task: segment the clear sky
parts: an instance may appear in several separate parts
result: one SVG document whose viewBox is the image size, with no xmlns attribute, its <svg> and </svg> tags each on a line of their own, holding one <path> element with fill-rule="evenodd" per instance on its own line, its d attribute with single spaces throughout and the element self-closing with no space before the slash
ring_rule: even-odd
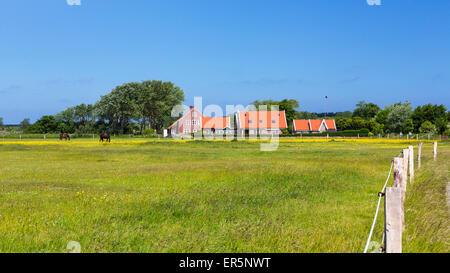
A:
<svg viewBox="0 0 450 273">
<path fill-rule="evenodd" d="M 369 6 L 365 0 L 271 0 L 81 0 L 81 5 L 68 5 L 66 0 L 14 0 L 0 2 L 0 115 L 6 123 L 18 123 L 24 118 L 35 120 L 45 114 L 54 114 L 69 106 L 84 103 L 93 103 L 116 86 L 126 82 L 156 79 L 173 82 L 185 91 L 186 104 L 193 104 L 193 96 L 203 96 L 203 104 L 247 104 L 257 99 L 273 99 L 294 98 L 300 102 L 300 110 L 324 112 L 324 95 L 328 96 L 327 111 L 353 110 L 357 101 L 375 102 L 381 106 L 407 100 L 415 106 L 427 103 L 450 105 L 450 0 L 381 0 L 382 6 Z"/>
</svg>

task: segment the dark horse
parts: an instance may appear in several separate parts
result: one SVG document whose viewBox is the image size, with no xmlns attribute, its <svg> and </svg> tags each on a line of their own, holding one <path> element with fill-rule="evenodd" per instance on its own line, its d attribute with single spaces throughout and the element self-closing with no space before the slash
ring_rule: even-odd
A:
<svg viewBox="0 0 450 273">
<path fill-rule="evenodd" d="M 70 135 L 66 133 L 61 133 L 60 136 L 60 140 L 65 139 L 65 140 L 69 140 L 70 142 Z"/>
<path fill-rule="evenodd" d="M 100 141 L 103 142 L 103 140 L 110 142 L 111 140 L 110 135 L 108 134 L 101 134 L 100 137 Z"/>
</svg>

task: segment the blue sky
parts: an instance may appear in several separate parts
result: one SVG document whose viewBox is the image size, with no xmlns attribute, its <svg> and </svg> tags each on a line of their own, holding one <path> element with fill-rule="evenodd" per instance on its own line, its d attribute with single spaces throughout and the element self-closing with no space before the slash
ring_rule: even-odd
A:
<svg viewBox="0 0 450 273">
<path fill-rule="evenodd" d="M 192 104 L 194 96 L 203 96 L 203 104 L 247 104 L 257 99 L 273 99 L 294 98 L 300 102 L 300 110 L 324 112 L 323 97 L 328 96 L 327 111 L 353 110 L 359 100 L 374 102 L 382 106 L 407 99 L 415 106 L 427 103 L 445 104 L 449 108 L 450 96 L 450 0 L 381 0 L 382 6 L 369 6 L 365 0 L 294 0 L 290 1 L 238 0 L 183 0 L 179 1 L 163 0 L 81 0 L 81 6 L 69 6 L 65 0 L 50 0 L 40 1 L 16 0 L 2 2 L 0 9 L 0 115 L 6 123 L 18 123 L 24 118 L 35 120 L 45 114 L 54 114 L 69 106 L 81 103 L 93 103 L 116 86 L 126 82 L 157 79 L 173 82 L 185 91 L 187 104 Z"/>
</svg>

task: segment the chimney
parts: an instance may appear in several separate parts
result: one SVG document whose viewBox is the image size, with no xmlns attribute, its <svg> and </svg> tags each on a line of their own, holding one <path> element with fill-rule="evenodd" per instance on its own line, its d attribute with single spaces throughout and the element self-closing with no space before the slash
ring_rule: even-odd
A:
<svg viewBox="0 0 450 273">
<path fill-rule="evenodd" d="M 190 106 L 191 111 L 194 107 L 195 106 Z"/>
</svg>

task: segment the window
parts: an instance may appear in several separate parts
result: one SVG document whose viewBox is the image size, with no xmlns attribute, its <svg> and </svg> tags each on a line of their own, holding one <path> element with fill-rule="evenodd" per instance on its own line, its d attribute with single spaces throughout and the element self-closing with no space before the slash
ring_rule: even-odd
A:
<svg viewBox="0 0 450 273">
<path fill-rule="evenodd" d="M 193 117 L 197 117 L 197 112 L 193 112 Z"/>
<path fill-rule="evenodd" d="M 194 129 L 193 132 L 196 133 L 197 131 L 197 129 Z"/>
<path fill-rule="evenodd" d="M 275 124 L 277 122 L 274 120 L 272 120 L 272 124 Z"/>
<path fill-rule="evenodd" d="M 186 120 L 186 125 L 190 125 L 191 121 L 190 120 Z"/>
<path fill-rule="evenodd" d="M 251 124 L 252 122 L 252 120 L 248 120 L 248 123 Z"/>
<path fill-rule="evenodd" d="M 263 122 L 263 120 L 259 120 L 259 123 L 262 124 Z"/>
<path fill-rule="evenodd" d="M 187 134 L 185 133 L 190 133 L 190 130 L 188 129 L 184 129 L 184 133 Z"/>
<path fill-rule="evenodd" d="M 244 117 L 247 117 L 247 114 L 245 112 Z"/>
</svg>

